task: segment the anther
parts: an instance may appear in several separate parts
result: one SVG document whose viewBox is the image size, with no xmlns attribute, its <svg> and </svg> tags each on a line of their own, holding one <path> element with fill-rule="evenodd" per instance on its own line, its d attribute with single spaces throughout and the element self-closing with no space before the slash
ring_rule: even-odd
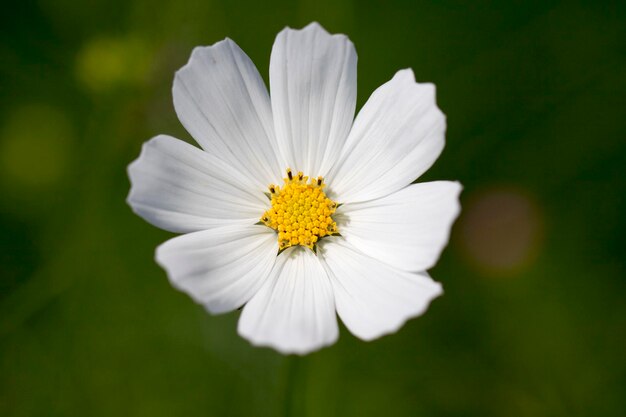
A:
<svg viewBox="0 0 626 417">
<path fill-rule="evenodd" d="M 328 198 L 323 190 L 324 180 L 322 176 L 312 177 L 305 176 L 302 171 L 297 171 L 297 175 L 288 167 L 287 177 L 283 179 L 285 183 L 282 187 L 274 184 L 268 186 L 271 196 L 271 207 L 261 216 L 261 222 L 277 232 L 279 251 L 297 245 L 313 248 L 319 240 L 326 236 L 338 233 L 336 224 L 331 216 L 335 213 L 337 204 Z"/>
</svg>

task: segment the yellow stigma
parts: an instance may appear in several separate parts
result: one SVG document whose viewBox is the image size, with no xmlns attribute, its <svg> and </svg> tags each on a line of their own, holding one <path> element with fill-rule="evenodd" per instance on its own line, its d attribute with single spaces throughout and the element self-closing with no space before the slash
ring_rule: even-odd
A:
<svg viewBox="0 0 626 417">
<path fill-rule="evenodd" d="M 269 186 L 271 201 L 271 208 L 265 212 L 261 218 L 261 222 L 278 232 L 278 242 L 280 251 L 291 246 L 300 245 L 313 249 L 318 240 L 326 236 L 338 233 L 336 223 L 331 217 L 335 212 L 337 204 L 326 196 L 323 190 L 325 186 L 323 177 L 310 178 L 299 172 L 295 176 L 291 169 L 287 169 L 287 176 L 282 187 L 273 184 Z"/>
</svg>

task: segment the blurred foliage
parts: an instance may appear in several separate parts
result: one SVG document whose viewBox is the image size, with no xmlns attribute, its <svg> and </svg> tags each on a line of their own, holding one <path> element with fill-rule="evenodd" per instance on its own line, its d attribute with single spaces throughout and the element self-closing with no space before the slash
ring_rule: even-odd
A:
<svg viewBox="0 0 626 417">
<path fill-rule="evenodd" d="M 625 2 L 489 1 L 254 1 L 43 0 L 4 4 L 0 37 L 0 196 L 0 416 L 239 416 L 297 415 L 302 416 L 623 416 L 626 411 L 626 320 L 624 251 L 626 231 L 624 167 L 626 163 L 626 11 Z M 237 313 L 211 317 L 184 295 L 172 289 L 152 258 L 155 246 L 172 236 L 149 225 L 131 213 L 124 200 L 130 186 L 124 169 L 138 154 L 142 142 L 161 132 L 191 140 L 175 118 L 170 91 L 174 71 L 185 63 L 193 47 L 231 37 L 249 54 L 266 80 L 272 39 L 286 25 L 298 28 L 314 20 L 351 37 L 359 54 L 359 105 L 399 68 L 412 67 L 419 81 L 432 81 L 438 86 L 438 103 L 448 117 L 447 147 L 439 161 L 423 179 L 458 179 L 464 184 L 463 213 L 453 231 L 452 242 L 432 274 L 447 291 L 422 318 L 410 321 L 399 333 L 368 344 L 358 340 L 343 329 L 337 345 L 303 358 L 284 357 L 268 349 L 254 348 L 236 335 Z"/>
</svg>

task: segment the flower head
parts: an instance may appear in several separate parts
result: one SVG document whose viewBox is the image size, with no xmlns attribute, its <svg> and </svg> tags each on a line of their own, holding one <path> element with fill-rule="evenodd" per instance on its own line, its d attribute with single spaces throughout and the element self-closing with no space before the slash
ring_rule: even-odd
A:
<svg viewBox="0 0 626 417">
<path fill-rule="evenodd" d="M 303 354 L 334 343 L 338 336 L 336 312 L 349 330 L 361 339 L 370 340 L 397 330 L 406 320 L 423 313 L 442 288 L 424 272 L 435 264 L 448 239 L 450 228 L 459 211 L 460 184 L 446 181 L 411 184 L 435 162 L 444 146 L 445 117 L 435 104 L 435 86 L 415 82 L 412 70 L 402 70 L 373 93 L 355 119 L 357 56 L 353 45 L 345 35 L 331 35 L 315 22 L 300 30 L 284 29 L 277 37 L 272 50 L 270 68 L 270 95 L 253 63 L 231 39 L 194 49 L 188 63 L 176 73 L 173 90 L 174 103 L 179 119 L 202 149 L 168 136 L 157 136 L 144 144 L 140 157 L 128 167 L 132 185 L 128 200 L 134 211 L 156 227 L 183 234 L 166 242 L 157 248 L 156 259 L 166 270 L 171 283 L 215 314 L 243 308 L 238 327 L 238 333 L 256 345 L 270 346 L 282 352 Z"/>
</svg>

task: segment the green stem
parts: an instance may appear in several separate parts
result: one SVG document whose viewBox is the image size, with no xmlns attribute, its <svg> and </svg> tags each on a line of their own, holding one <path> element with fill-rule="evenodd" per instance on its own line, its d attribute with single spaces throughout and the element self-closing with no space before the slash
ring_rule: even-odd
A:
<svg viewBox="0 0 626 417">
<path fill-rule="evenodd" d="M 305 400 L 306 384 L 306 376 L 305 359 L 298 356 L 291 356 L 287 358 L 285 385 L 284 412 L 285 417 L 295 416 L 302 417 L 306 416 L 306 404 Z"/>
</svg>

